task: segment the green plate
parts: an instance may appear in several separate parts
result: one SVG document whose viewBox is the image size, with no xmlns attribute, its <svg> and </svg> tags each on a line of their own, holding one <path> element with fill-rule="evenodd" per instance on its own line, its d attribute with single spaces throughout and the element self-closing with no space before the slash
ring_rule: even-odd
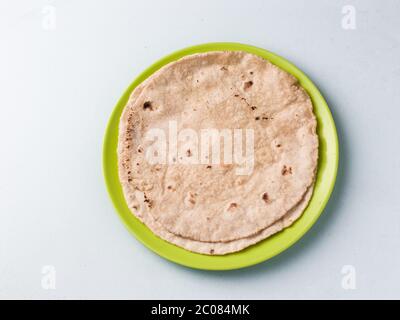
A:
<svg viewBox="0 0 400 320">
<path fill-rule="evenodd" d="M 304 73 L 285 59 L 273 53 L 263 49 L 238 43 L 209 43 L 186 48 L 173 53 L 156 62 L 140 74 L 130 85 L 119 100 L 112 113 L 105 133 L 103 151 L 103 171 L 107 188 L 112 201 L 120 217 L 130 232 L 147 247 L 166 259 L 185 266 L 199 269 L 214 270 L 225 270 L 242 268 L 262 262 L 280 253 L 292 245 L 306 233 L 316 221 L 327 203 L 334 186 L 338 165 L 338 139 L 334 122 L 327 104 L 318 89 Z M 217 50 L 240 50 L 255 54 L 266 59 L 295 76 L 311 97 L 318 123 L 319 147 L 319 161 L 317 178 L 312 198 L 302 217 L 289 227 L 269 238 L 239 252 L 221 256 L 209 256 L 190 252 L 167 242 L 157 237 L 131 213 L 125 201 L 118 177 L 117 158 L 118 129 L 120 116 L 134 88 L 156 71 L 163 66 L 184 56 L 197 53 Z"/>
</svg>

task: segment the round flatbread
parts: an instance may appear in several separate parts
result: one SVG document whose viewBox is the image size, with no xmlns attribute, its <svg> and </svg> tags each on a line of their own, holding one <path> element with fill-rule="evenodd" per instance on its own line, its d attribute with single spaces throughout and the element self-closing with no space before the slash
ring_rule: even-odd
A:
<svg viewBox="0 0 400 320">
<path fill-rule="evenodd" d="M 134 91 L 121 117 L 118 154 L 120 180 L 131 210 L 140 218 L 149 216 L 167 232 L 185 239 L 211 243 L 227 242 L 252 237 L 281 219 L 301 202 L 314 180 L 318 156 L 318 140 L 316 132 L 316 122 L 309 96 L 299 85 L 294 77 L 263 59 L 251 54 L 242 52 L 209 52 L 185 57 L 164 67 L 150 77 Z M 188 147 L 185 143 L 171 154 L 169 140 L 167 147 L 166 163 L 149 163 L 148 151 L 152 149 L 157 141 L 149 139 L 147 134 L 153 130 L 165 132 L 165 137 L 170 137 L 172 126 L 179 133 L 188 128 L 203 138 L 201 130 L 210 129 L 219 132 L 241 130 L 246 145 L 247 132 L 253 132 L 253 160 L 242 147 L 242 160 L 225 164 L 225 155 L 221 150 L 219 162 L 215 160 L 215 154 L 209 153 L 209 163 L 200 162 L 202 141 L 196 146 L 192 144 Z"/>
</svg>

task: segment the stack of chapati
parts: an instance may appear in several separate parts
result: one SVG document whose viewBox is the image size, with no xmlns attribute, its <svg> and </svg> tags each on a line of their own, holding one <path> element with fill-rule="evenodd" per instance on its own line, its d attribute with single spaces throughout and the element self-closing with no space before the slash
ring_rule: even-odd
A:
<svg viewBox="0 0 400 320">
<path fill-rule="evenodd" d="M 318 157 L 318 138 L 316 132 L 316 120 L 310 98 L 294 77 L 271 63 L 255 55 L 238 51 L 216 51 L 187 56 L 160 69 L 134 90 L 123 112 L 120 123 L 118 154 L 120 179 L 128 206 L 134 215 L 138 218 L 158 236 L 167 241 L 191 251 L 205 254 L 220 255 L 241 250 L 266 238 L 290 225 L 301 216 L 312 195 Z M 200 134 L 201 130 L 211 128 L 220 130 L 232 129 L 254 130 L 254 163 L 250 173 L 239 175 L 237 169 L 241 164 L 234 163 L 214 163 L 210 156 L 210 163 L 203 163 L 177 161 L 175 155 L 172 162 L 151 164 L 146 156 L 148 150 L 155 142 L 145 138 L 150 129 L 164 130 L 168 138 L 168 129 L 171 122 L 177 124 L 177 130 L 189 129 Z M 187 157 L 194 157 L 194 150 L 187 150 Z"/>
</svg>

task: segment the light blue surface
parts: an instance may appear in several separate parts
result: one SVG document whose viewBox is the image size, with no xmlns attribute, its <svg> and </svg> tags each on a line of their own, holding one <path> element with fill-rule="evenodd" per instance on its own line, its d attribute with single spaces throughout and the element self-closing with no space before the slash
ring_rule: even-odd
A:
<svg viewBox="0 0 400 320">
<path fill-rule="evenodd" d="M 400 127 L 400 61 L 400 3 L 396 1 L 269 1 L 179 1 L 78 1 L 55 1 L 2 1 L 0 5 L 0 38 L 3 44 L 0 53 L 0 86 L 2 90 L 0 114 L 0 133 L 3 149 L 0 159 L 0 298 L 254 298 L 400 298 L 400 196 Z M 194 44 L 215 41 L 232 41 L 252 44 L 280 54 L 301 68 L 318 86 L 329 104 L 337 126 L 341 148 L 340 168 L 335 190 L 326 210 L 313 228 L 294 246 L 269 262 L 247 269 L 223 273 L 195 271 L 168 262 L 147 250 L 127 232 L 117 217 L 105 191 L 101 170 L 101 148 L 105 126 L 114 105 L 126 86 L 144 68 L 167 53 Z M 356 7 L 357 30 L 345 30 L 341 28 L 342 8 L 347 3 Z M 41 285 L 43 265 L 53 265 L 56 269 L 56 290 L 44 290 Z M 356 270 L 356 290 L 344 290 L 341 285 L 343 265 L 353 265 Z M 42 25 L 44 5 L 56 7 L 56 29 L 44 30 Z"/>
</svg>

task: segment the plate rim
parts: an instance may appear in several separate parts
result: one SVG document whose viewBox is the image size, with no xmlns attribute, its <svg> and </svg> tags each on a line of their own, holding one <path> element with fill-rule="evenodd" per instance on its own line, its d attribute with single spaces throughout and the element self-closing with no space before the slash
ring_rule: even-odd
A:
<svg viewBox="0 0 400 320">
<path fill-rule="evenodd" d="M 250 45 L 234 42 L 210 42 L 187 47 L 173 52 L 157 60 L 137 75 L 118 100 L 108 120 L 103 140 L 102 153 L 102 170 L 107 192 L 119 217 L 132 235 L 149 249 L 160 256 L 175 263 L 191 268 L 205 270 L 230 270 L 248 267 L 269 260 L 288 249 L 308 232 L 318 219 L 324 210 L 334 189 L 339 165 L 339 141 L 336 126 L 331 112 L 327 103 L 318 88 L 305 73 L 287 59 L 268 50 Z M 121 210 L 117 193 L 112 185 L 115 181 L 110 174 L 110 164 L 109 144 L 113 141 L 112 131 L 115 131 L 115 125 L 118 133 L 119 119 L 127 100 L 134 89 L 147 78 L 161 67 L 186 55 L 211 51 L 246 51 L 260 56 L 295 76 L 303 87 L 306 83 L 309 89 L 305 88 L 313 101 L 313 107 L 315 112 L 314 100 L 319 100 L 319 108 L 323 107 L 328 119 L 333 140 L 329 141 L 331 151 L 329 155 L 330 167 L 330 181 L 326 182 L 324 197 L 318 204 L 318 212 L 314 212 L 302 229 L 274 250 L 249 261 L 240 260 L 228 262 L 229 258 L 249 250 L 253 247 L 260 247 L 275 236 L 285 232 L 290 232 L 292 227 L 286 228 L 282 231 L 246 249 L 233 253 L 221 256 L 212 256 L 194 253 L 169 243 L 153 234 L 156 239 L 152 240 L 167 243 L 167 247 L 163 249 L 161 245 L 155 245 L 133 228 L 131 224 L 137 224 L 141 225 L 151 233 L 153 233 L 130 212 L 129 219 Z M 195 256 L 201 256 L 206 261 L 200 264 L 186 259 L 184 255 Z M 226 259 L 225 263 L 211 264 L 212 259 Z M 320 160 L 319 158 L 316 182 L 319 179 L 320 171 Z M 177 249 L 170 249 L 178 252 L 171 254 L 167 249 L 170 245 Z M 322 125 L 317 115 L 317 128 Z M 304 214 L 294 224 L 304 218 Z M 114 124 L 116 116 L 118 123 Z M 322 138 L 318 135 L 320 144 Z M 309 203 L 313 201 L 314 193 Z M 115 169 L 118 173 L 118 165 Z M 115 146 L 115 156 L 117 151 Z"/>
</svg>

